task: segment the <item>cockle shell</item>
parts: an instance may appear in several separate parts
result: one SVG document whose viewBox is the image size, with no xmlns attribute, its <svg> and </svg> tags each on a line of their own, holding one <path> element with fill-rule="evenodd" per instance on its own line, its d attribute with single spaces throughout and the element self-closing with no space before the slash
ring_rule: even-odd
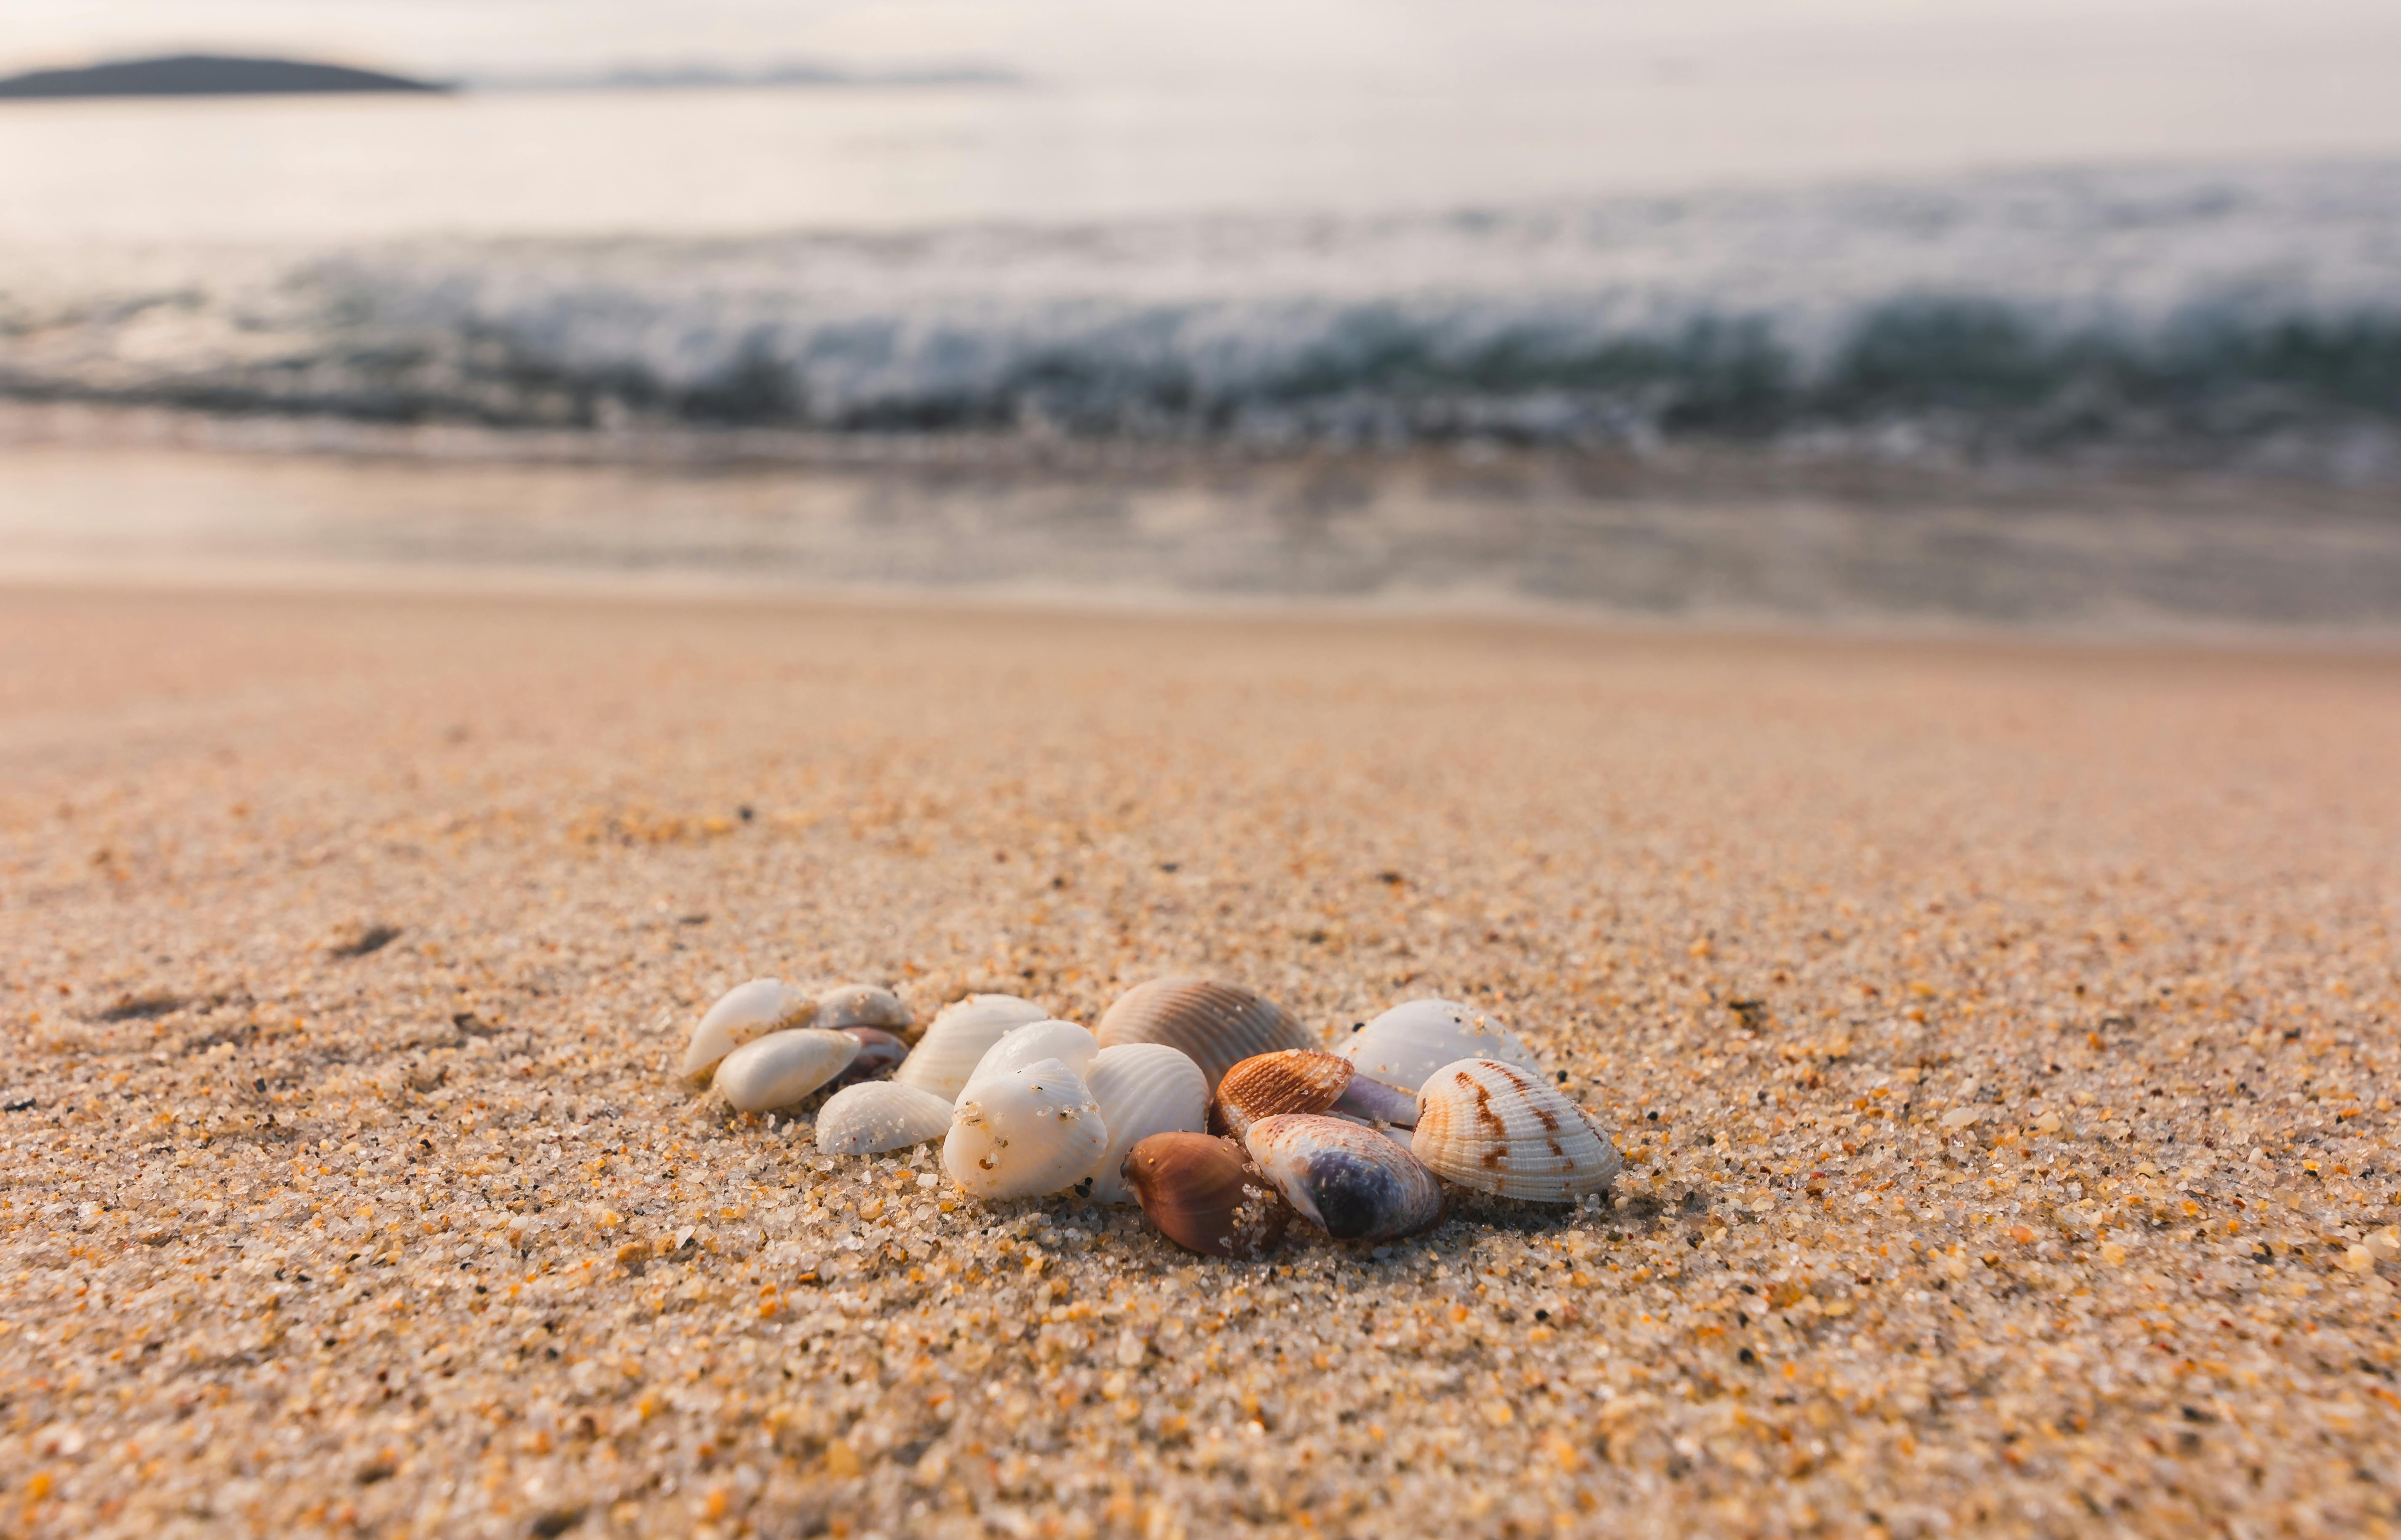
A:
<svg viewBox="0 0 2401 1540">
<path fill-rule="evenodd" d="M 1083 1177 L 1108 1141 L 1104 1121 L 1084 1081 L 1055 1058 L 981 1079 L 955 1105 L 942 1152 L 943 1168 L 964 1192 L 985 1199 L 1009 1199 L 1042 1195 L 1063 1190 Z"/>
<path fill-rule="evenodd" d="M 858 1040 L 843 1033 L 810 1027 L 772 1032 L 732 1052 L 719 1065 L 712 1083 L 738 1111 L 752 1112 L 772 1110 L 796 1104 L 817 1091 L 843 1070 L 859 1052 Z"/>
<path fill-rule="evenodd" d="M 760 978 L 734 987 L 719 998 L 693 1027 L 679 1074 L 693 1080 L 707 1080 L 726 1054 L 771 1031 L 808 1024 L 817 1007 L 812 999 L 774 978 Z"/>
<path fill-rule="evenodd" d="M 1462 1059 L 1481 1059 L 1517 1065 L 1539 1075 L 1544 1068 L 1539 1059 L 1514 1034 L 1482 1011 L 1449 1000 L 1424 998 L 1399 1004 L 1364 1024 L 1338 1045 L 1338 1051 L 1367 1076 L 1415 1093 L 1438 1069 Z"/>
<path fill-rule="evenodd" d="M 878 986 L 854 983 L 836 986 L 817 997 L 817 1015 L 814 1024 L 830 1029 L 861 1024 L 903 1033 L 914 1021 L 907 1006 L 889 990 Z"/>
<path fill-rule="evenodd" d="M 1121 1164 L 1120 1176 L 1138 1200 L 1146 1217 L 1169 1239 L 1189 1250 L 1212 1257 L 1247 1258 L 1257 1257 L 1276 1244 L 1291 1219 L 1292 1208 L 1235 1140 L 1195 1133 L 1163 1133 L 1137 1141 Z"/>
<path fill-rule="evenodd" d="M 1208 1098 L 1206 1083 L 1197 1065 L 1180 1051 L 1162 1044 L 1129 1043 L 1099 1051 L 1087 1075 L 1087 1084 L 1102 1112 L 1109 1142 L 1090 1171 L 1090 1197 L 1113 1204 L 1135 1201 L 1120 1172 L 1133 1146 L 1155 1134 L 1172 1132 L 1198 1133 L 1204 1126 Z"/>
<path fill-rule="evenodd" d="M 864 1026 L 847 1026 L 837 1029 L 859 1043 L 859 1052 L 828 1086 L 836 1091 L 865 1081 L 885 1079 L 909 1056 L 907 1042 L 894 1034 L 880 1028 Z"/>
<path fill-rule="evenodd" d="M 1213 1094 L 1228 1068 L 1246 1058 L 1274 1051 L 1314 1046 L 1307 1030 L 1273 1002 L 1240 986 L 1196 979 L 1164 979 L 1139 984 L 1116 1001 L 1101 1020 L 1095 1035 L 1103 1048 L 1138 1042 L 1160 1043 L 1182 1050 L 1200 1067 Z"/>
<path fill-rule="evenodd" d="M 1100 1049 L 1091 1033 L 1079 1024 L 1059 1020 L 1045 1020 L 1022 1026 L 1006 1035 L 986 1052 L 960 1093 L 963 1097 L 973 1093 L 976 1087 L 984 1080 L 1045 1060 L 1057 1060 L 1080 1079 L 1086 1076 Z"/>
<path fill-rule="evenodd" d="M 1624 1162 L 1604 1129 L 1588 1114 L 1537 1074 L 1514 1065 L 1471 1058 L 1441 1067 L 1424 1085 L 1411 1148 L 1420 1161 L 1444 1178 L 1473 1189 L 1532 1202 L 1565 1203 L 1609 1187 Z"/>
<path fill-rule="evenodd" d="M 820 1107 L 816 1120 L 816 1148 L 829 1154 L 873 1154 L 906 1148 L 944 1135 L 953 1120 L 953 1104 L 933 1093 L 888 1080 L 860 1082 L 837 1092 Z"/>
<path fill-rule="evenodd" d="M 1357 1073 L 1350 1061 L 1331 1053 L 1303 1049 L 1280 1051 L 1245 1059 L 1227 1071 L 1210 1106 L 1210 1131 L 1242 1139 L 1257 1120 L 1281 1113 L 1329 1113 L 1409 1125 L 1416 1121 L 1416 1097 Z"/>
<path fill-rule="evenodd" d="M 1049 1013 L 1038 1006 L 1012 996 L 983 994 L 954 1002 L 937 1014 L 893 1079 L 954 1101 L 985 1053 L 1006 1034 L 1027 1024 L 1048 1019 Z"/>
<path fill-rule="evenodd" d="M 1315 1114 L 1277 1114 L 1254 1122 L 1242 1143 L 1255 1163 L 1294 1208 L 1337 1240 L 1379 1241 L 1411 1233 L 1438 1222 L 1445 1203 L 1435 1175 L 1389 1134 L 1339 1119 Z"/>
</svg>

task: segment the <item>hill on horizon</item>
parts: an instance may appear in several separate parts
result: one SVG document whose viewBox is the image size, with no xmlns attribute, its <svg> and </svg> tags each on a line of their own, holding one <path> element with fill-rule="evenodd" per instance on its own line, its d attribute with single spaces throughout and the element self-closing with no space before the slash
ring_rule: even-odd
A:
<svg viewBox="0 0 2401 1540">
<path fill-rule="evenodd" d="M 450 87 L 369 70 L 290 60 L 188 54 L 116 62 L 80 68 L 40 70 L 0 78 L 0 100 L 378 92 L 445 93 Z"/>
</svg>

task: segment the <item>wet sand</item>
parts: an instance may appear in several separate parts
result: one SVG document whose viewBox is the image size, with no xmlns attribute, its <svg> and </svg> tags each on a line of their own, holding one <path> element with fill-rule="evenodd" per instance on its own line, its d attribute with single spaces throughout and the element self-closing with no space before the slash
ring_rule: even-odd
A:
<svg viewBox="0 0 2401 1540">
<path fill-rule="evenodd" d="M 1435 620 L 1230 623 L 809 602 L 135 593 L 48 587 L 0 592 L 0 1531 L 34 1534 L 2375 1533 L 2401 1523 L 2395 922 L 2401 917 L 2401 663 L 2389 654 L 1630 633 Z M 1514 1024 L 1616 1131 L 1629 1167 L 1612 1198 L 1564 1210 L 1462 1199 L 1437 1231 L 1371 1251 L 1298 1241 L 1251 1265 L 1181 1255 L 1126 1210 L 956 1200 L 926 1152 L 868 1161 L 817 1158 L 805 1121 L 739 1118 L 669 1080 L 687 1024 L 720 988 L 752 975 L 891 983 L 921 1016 L 967 989 L 1008 989 L 1090 1021 L 1128 983 L 1182 970 L 1250 983 L 1331 1035 L 1403 997 L 1469 999 Z"/>
</svg>

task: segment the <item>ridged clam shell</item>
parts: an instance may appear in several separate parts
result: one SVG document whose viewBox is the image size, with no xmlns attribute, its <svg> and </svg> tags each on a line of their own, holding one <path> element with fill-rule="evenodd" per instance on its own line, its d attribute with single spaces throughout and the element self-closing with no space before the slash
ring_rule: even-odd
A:
<svg viewBox="0 0 2401 1540">
<path fill-rule="evenodd" d="M 837 1092 L 820 1108 L 815 1122 L 817 1148 L 829 1154 L 873 1154 L 906 1148 L 945 1135 L 953 1119 L 953 1104 L 935 1093 L 888 1080 L 860 1082 Z"/>
<path fill-rule="evenodd" d="M 817 997 L 817 1014 L 814 1024 L 830 1028 L 856 1025 L 877 1027 L 902 1034 L 913 1024 L 913 1017 L 905 1004 L 892 992 L 879 986 L 852 983 L 831 987 Z"/>
<path fill-rule="evenodd" d="M 1175 1244 L 1208 1257 L 1254 1258 L 1274 1246 L 1289 1223 L 1293 1210 L 1234 1140 L 1196 1133 L 1164 1133 L 1137 1141 L 1122 1162 L 1120 1174 L 1152 1224 Z"/>
<path fill-rule="evenodd" d="M 1221 1079 L 1210 1107 L 1210 1131 L 1240 1139 L 1258 1119 L 1283 1113 L 1324 1113 L 1336 1106 L 1356 1073 L 1349 1060 L 1311 1049 L 1292 1049 L 1252 1056 L 1231 1066 Z"/>
<path fill-rule="evenodd" d="M 712 1083 L 738 1111 L 760 1112 L 788 1107 L 806 1098 L 839 1074 L 860 1052 L 857 1039 L 840 1032 L 810 1027 L 773 1032 L 732 1052 L 719 1065 Z"/>
<path fill-rule="evenodd" d="M 1078 1024 L 1057 1020 L 1043 1020 L 1014 1030 L 996 1042 L 980 1061 L 961 1095 L 970 1095 L 981 1081 L 1047 1060 L 1057 1060 L 1080 1079 L 1086 1076 L 1100 1049 L 1091 1033 Z"/>
<path fill-rule="evenodd" d="M 1539 1075 L 1543 1064 L 1520 1039 L 1487 1013 L 1456 1002 L 1433 997 L 1405 1002 L 1374 1018 L 1338 1045 L 1338 1052 L 1369 1077 L 1413 1093 L 1420 1090 L 1436 1070 L 1462 1059 L 1481 1059 L 1517 1065 Z"/>
<path fill-rule="evenodd" d="M 979 1198 L 1004 1199 L 1037 1196 L 1063 1190 L 1083 1177 L 1107 1142 L 1105 1123 L 1084 1081 L 1057 1060 L 1049 1060 L 983 1079 L 956 1104 L 941 1154 L 944 1169 L 962 1190 Z"/>
<path fill-rule="evenodd" d="M 1587 1113 L 1537 1074 L 1516 1066 L 1489 1060 L 1463 1060 L 1439 1068 L 1420 1092 L 1420 1119 L 1410 1145 L 1418 1159 L 1444 1178 L 1473 1189 L 1535 1202 L 1565 1203 L 1607 1188 L 1622 1167 L 1622 1159 L 1604 1130 Z"/>
<path fill-rule="evenodd" d="M 847 1066 L 828 1085 L 836 1091 L 865 1081 L 887 1079 L 908 1056 L 910 1050 L 904 1039 L 880 1027 L 849 1026 L 837 1029 L 858 1042 L 859 1052 Z"/>
<path fill-rule="evenodd" d="M 701 1018 L 693 1030 L 679 1073 L 689 1079 L 705 1080 L 730 1052 L 773 1030 L 808 1024 L 816 1008 L 811 998 L 774 978 L 760 978 L 736 986 L 720 997 Z"/>
<path fill-rule="evenodd" d="M 1444 1210 L 1442 1191 L 1434 1173 L 1390 1135 L 1340 1119 L 1314 1114 L 1277 1114 L 1254 1122 L 1242 1143 L 1254 1161 L 1293 1207 L 1336 1240 L 1379 1241 L 1411 1233 L 1438 1222 Z"/>
<path fill-rule="evenodd" d="M 1181 1051 L 1161 1044 L 1132 1043 L 1101 1050 L 1092 1062 L 1086 1081 L 1101 1111 L 1109 1134 L 1108 1144 L 1090 1172 L 1090 1196 L 1102 1203 L 1121 1203 L 1134 1201 L 1134 1194 L 1122 1178 L 1121 1168 L 1132 1147 L 1154 1134 L 1173 1132 L 1198 1133 L 1204 1125 L 1208 1097 L 1206 1083 L 1198 1066 Z"/>
<path fill-rule="evenodd" d="M 1200 1066 L 1213 1094 L 1228 1067 L 1249 1057 L 1280 1050 L 1313 1047 L 1307 1030 L 1273 1002 L 1238 986 L 1205 980 L 1164 979 L 1139 984 L 1118 998 L 1103 1017 L 1095 1034 L 1103 1048 L 1138 1042 L 1160 1043 L 1182 1050 Z"/>
<path fill-rule="evenodd" d="M 1008 1032 L 1049 1017 L 1041 1007 L 1011 996 L 985 994 L 969 996 L 944 1008 L 934 1019 L 893 1079 L 954 1101 L 986 1052 Z"/>
</svg>

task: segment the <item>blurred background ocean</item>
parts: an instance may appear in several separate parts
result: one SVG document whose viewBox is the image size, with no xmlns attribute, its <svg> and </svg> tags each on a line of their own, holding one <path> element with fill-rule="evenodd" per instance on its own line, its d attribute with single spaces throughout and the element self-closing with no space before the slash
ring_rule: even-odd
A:
<svg viewBox="0 0 2401 1540">
<path fill-rule="evenodd" d="M 1214 11 L 1029 0 L 995 4 L 405 7 L 390 0 L 89 8 L 36 1 L 8 44 L 24 68 L 179 48 L 338 59 L 459 84 L 451 93 L 0 102 L 0 467 L 17 490 L 0 522 L 18 568 L 218 558 L 990 590 L 1063 598 L 1329 598 L 1672 613 L 2389 626 L 2401 611 L 2401 12 L 2370 4 L 1840 5 L 1239 5 Z"/>
</svg>

